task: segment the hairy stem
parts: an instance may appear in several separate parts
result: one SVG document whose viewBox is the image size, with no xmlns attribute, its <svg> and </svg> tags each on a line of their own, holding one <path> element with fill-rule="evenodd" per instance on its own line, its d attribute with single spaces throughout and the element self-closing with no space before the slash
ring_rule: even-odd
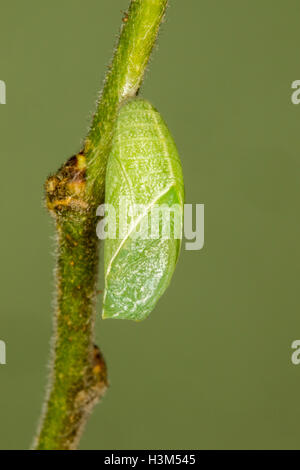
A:
<svg viewBox="0 0 300 470">
<path fill-rule="evenodd" d="M 105 170 L 119 107 L 124 101 L 137 93 L 165 11 L 167 0 L 132 0 L 128 12 L 124 17 L 119 42 L 105 82 L 89 134 L 82 152 L 68 160 L 46 183 L 46 198 L 48 208 L 55 219 L 57 232 L 56 307 L 51 371 L 48 390 L 39 431 L 34 444 L 35 449 L 61 450 L 77 448 L 82 431 L 93 406 L 104 393 L 107 387 L 106 367 L 100 351 L 94 344 L 94 327 L 96 288 L 98 269 L 98 241 L 96 235 L 96 207 L 103 202 L 105 186 Z"/>
<path fill-rule="evenodd" d="M 96 198 L 98 204 L 103 201 L 106 164 L 110 148 L 116 119 L 120 105 L 127 99 L 136 95 L 140 87 L 147 64 L 156 39 L 157 35 L 167 4 L 168 0 L 132 0 L 128 11 L 123 18 L 123 23 L 119 42 L 111 65 L 105 81 L 103 89 L 90 131 L 85 143 L 84 152 L 87 158 L 88 170 L 87 174 L 88 182 L 87 188 L 88 196 L 92 199 Z"/>
</svg>

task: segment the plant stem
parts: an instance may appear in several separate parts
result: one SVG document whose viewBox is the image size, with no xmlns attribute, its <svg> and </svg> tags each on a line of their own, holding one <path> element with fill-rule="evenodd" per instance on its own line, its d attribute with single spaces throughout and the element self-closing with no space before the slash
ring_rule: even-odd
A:
<svg viewBox="0 0 300 470">
<path fill-rule="evenodd" d="M 34 444 L 34 449 L 61 450 L 77 448 L 82 431 L 93 406 L 104 393 L 107 387 L 106 367 L 100 351 L 94 344 L 94 325 L 99 243 L 96 234 L 96 207 L 103 202 L 105 185 L 105 170 L 119 107 L 124 101 L 137 93 L 165 11 L 167 0 L 132 0 L 128 12 L 124 17 L 119 42 L 109 71 L 106 78 L 103 90 L 83 151 L 70 159 L 52 176 L 46 181 L 46 195 L 47 205 L 56 222 L 57 242 L 56 296 L 57 300 L 50 381 L 39 431 Z"/>
<path fill-rule="evenodd" d="M 115 123 L 120 105 L 129 98 L 135 96 L 138 91 L 142 81 L 145 69 L 155 42 L 157 35 L 167 4 L 169 0 L 132 0 L 128 12 L 124 17 L 120 38 L 113 60 L 106 78 L 96 113 L 95 113 L 90 131 L 85 143 L 84 152 L 87 158 L 88 170 L 87 177 L 88 181 L 87 190 L 90 198 L 96 198 L 98 204 L 103 202 L 105 173 L 107 160 L 109 154 Z"/>
</svg>

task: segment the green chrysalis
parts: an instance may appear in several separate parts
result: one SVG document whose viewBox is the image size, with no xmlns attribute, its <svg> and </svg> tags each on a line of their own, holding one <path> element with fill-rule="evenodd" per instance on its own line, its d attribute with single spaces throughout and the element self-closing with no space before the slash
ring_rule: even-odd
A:
<svg viewBox="0 0 300 470">
<path fill-rule="evenodd" d="M 183 217 L 184 191 L 182 171 L 179 156 L 173 139 L 161 116 L 149 102 L 141 99 L 134 99 L 129 101 L 120 109 L 111 152 L 108 161 L 106 176 L 106 188 L 105 205 L 109 208 L 113 205 L 117 231 L 116 238 L 109 237 L 105 239 L 104 254 L 105 276 L 105 288 L 103 304 L 103 318 L 113 318 L 139 320 L 145 319 L 150 313 L 170 282 L 180 252 Z M 124 222 L 124 202 L 126 202 L 126 216 Z M 169 225 L 170 230 L 164 230 Z"/>
</svg>

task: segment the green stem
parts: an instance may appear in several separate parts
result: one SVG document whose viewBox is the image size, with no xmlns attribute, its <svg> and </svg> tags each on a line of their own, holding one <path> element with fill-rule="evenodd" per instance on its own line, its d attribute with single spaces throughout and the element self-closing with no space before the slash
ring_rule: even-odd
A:
<svg viewBox="0 0 300 470">
<path fill-rule="evenodd" d="M 85 146 L 84 152 L 86 156 L 88 165 L 88 194 L 90 198 L 103 202 L 106 164 L 110 149 L 116 119 L 120 105 L 127 99 L 136 95 L 141 85 L 147 63 L 156 40 L 158 32 L 167 4 L 169 0 L 133 0 L 130 5 L 128 13 L 124 15 L 120 39 L 109 71 L 106 78 L 100 99 Z"/>
<path fill-rule="evenodd" d="M 106 78 L 102 94 L 83 151 L 66 162 L 59 171 L 46 181 L 46 196 L 48 208 L 55 218 L 57 231 L 56 308 L 52 360 L 49 388 L 39 431 L 34 444 L 34 449 L 60 450 L 77 448 L 82 431 L 93 406 L 104 393 L 107 387 L 106 367 L 100 351 L 94 344 L 94 330 L 96 287 L 98 270 L 98 241 L 96 235 L 96 207 L 103 202 L 105 185 L 105 171 L 119 106 L 127 99 L 135 95 L 140 87 L 148 60 L 157 36 L 158 31 L 168 0 L 132 0 L 128 12 L 124 17 L 120 38 L 111 66 Z"/>
</svg>

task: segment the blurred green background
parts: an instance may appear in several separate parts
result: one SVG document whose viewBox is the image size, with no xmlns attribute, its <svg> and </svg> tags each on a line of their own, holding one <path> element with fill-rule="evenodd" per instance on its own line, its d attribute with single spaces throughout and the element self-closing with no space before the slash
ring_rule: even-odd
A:
<svg viewBox="0 0 300 470">
<path fill-rule="evenodd" d="M 241 0 L 172 0 L 141 93 L 160 110 L 176 140 L 182 158 L 186 188 L 186 203 L 205 203 L 205 248 L 200 251 L 183 251 L 172 284 L 149 319 L 140 324 L 100 319 L 100 307 L 97 322 L 97 340 L 107 360 L 111 386 L 105 398 L 92 415 L 81 443 L 81 449 L 300 448 L 300 368 L 291 363 L 291 342 L 300 338 L 299 292 L 300 264 L 299 186 L 300 168 L 300 108 L 291 103 L 291 82 L 300 78 L 299 45 L 299 1 Z M 43 183 L 47 175 L 78 150 L 86 133 L 128 0 L 57 0 L 50 2 L 1 0 L 0 77 L 7 84 L 7 104 L 0 106 L 1 176 L 0 195 L 1 212 L 0 253 L 1 298 L 0 337 L 7 344 L 7 365 L 0 366 L 0 449 L 28 448 L 35 431 L 45 391 L 52 322 L 54 229 L 52 222 L 42 205 Z"/>
</svg>

